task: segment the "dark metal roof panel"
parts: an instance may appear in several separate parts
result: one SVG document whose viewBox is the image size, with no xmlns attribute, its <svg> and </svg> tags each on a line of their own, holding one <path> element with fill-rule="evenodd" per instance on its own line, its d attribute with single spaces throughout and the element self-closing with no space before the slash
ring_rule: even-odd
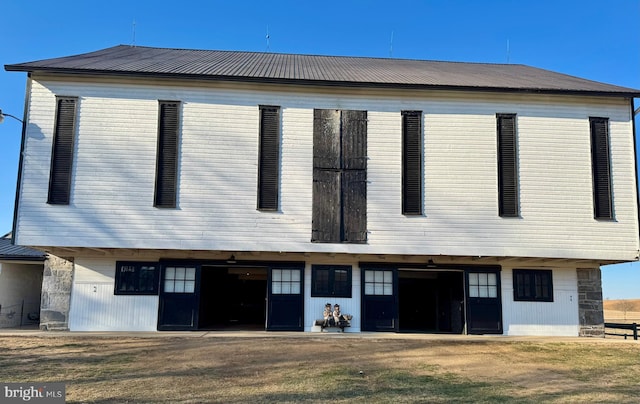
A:
<svg viewBox="0 0 640 404">
<path fill-rule="evenodd" d="M 12 240 L 9 238 L 0 238 L 0 260 L 13 260 L 36 261 L 44 261 L 47 255 L 41 251 L 26 247 L 14 245 L 12 244 Z"/>
<path fill-rule="evenodd" d="M 114 47 L 78 55 L 16 64 L 4 65 L 7 71 L 47 71 L 92 74 L 182 76 L 218 79 L 282 82 L 292 83 L 341 85 L 451 88 L 554 92 L 592 93 L 625 96 L 640 96 L 640 90 L 602 83 L 524 65 L 469 63 L 380 58 L 323 56 L 310 55 L 204 50 L 170 49 L 120 45 Z"/>
</svg>

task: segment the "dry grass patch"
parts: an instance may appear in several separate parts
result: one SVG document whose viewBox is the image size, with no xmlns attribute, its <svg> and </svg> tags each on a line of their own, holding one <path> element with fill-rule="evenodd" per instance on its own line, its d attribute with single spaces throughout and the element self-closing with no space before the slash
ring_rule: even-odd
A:
<svg viewBox="0 0 640 404">
<path fill-rule="evenodd" d="M 637 400 L 640 356 L 637 343 L 615 341 L 582 339 L 564 343 L 535 341 L 445 339 L 435 340 L 405 339 L 373 339 L 332 335 L 293 337 L 132 338 L 76 336 L 65 334 L 43 337 L 0 337 L 0 380 L 11 382 L 45 381 L 66 383 L 68 402 L 108 403 L 113 402 L 201 403 L 290 402 L 396 402 L 400 403 L 469 401 L 478 403 L 599 402 L 619 403 Z"/>
</svg>

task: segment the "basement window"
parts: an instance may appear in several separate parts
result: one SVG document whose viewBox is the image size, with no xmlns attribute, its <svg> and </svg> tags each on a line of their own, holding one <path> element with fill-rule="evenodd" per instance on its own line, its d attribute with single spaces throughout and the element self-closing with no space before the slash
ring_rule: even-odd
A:
<svg viewBox="0 0 640 404">
<path fill-rule="evenodd" d="M 158 295 L 159 273 L 159 268 L 158 263 L 140 262 L 116 262 L 115 290 L 114 295 Z"/>
<path fill-rule="evenodd" d="M 352 294 L 351 270 L 351 266 L 345 265 L 312 265 L 312 284 L 311 297 L 345 297 L 350 298 Z"/>
<path fill-rule="evenodd" d="M 553 295 L 552 270 L 533 270 L 513 269 L 513 276 L 514 301 L 530 301 L 553 302 Z"/>
</svg>

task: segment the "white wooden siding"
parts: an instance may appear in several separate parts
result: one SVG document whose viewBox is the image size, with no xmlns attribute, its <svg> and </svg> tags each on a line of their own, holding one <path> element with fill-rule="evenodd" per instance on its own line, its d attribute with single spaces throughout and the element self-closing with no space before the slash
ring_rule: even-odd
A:
<svg viewBox="0 0 640 404">
<path fill-rule="evenodd" d="M 313 93 L 279 87 L 256 87 L 203 84 L 202 88 L 163 84 L 151 86 L 114 82 L 95 84 L 45 80 L 33 82 L 29 96 L 27 134 L 15 239 L 22 245 L 152 249 L 317 252 L 395 254 L 513 256 L 625 260 L 635 260 L 639 249 L 633 141 L 629 107 L 627 100 L 584 97 L 462 93 L 324 90 Z M 368 244 L 360 245 L 311 243 L 313 116 L 314 107 L 368 110 Z M 79 96 L 79 114 L 70 206 L 46 205 L 56 95 Z M 182 107 L 177 210 L 153 208 L 158 99 L 180 100 Z M 282 140 L 280 212 L 256 211 L 259 104 L 282 106 Z M 401 215 L 401 109 L 424 111 L 424 216 L 412 217 Z M 498 217 L 495 113 L 517 113 L 521 219 Z M 588 116 L 609 116 L 615 221 L 593 220 L 589 129 Z"/>
<path fill-rule="evenodd" d="M 115 260 L 88 259 L 80 258 L 74 262 L 74 276 L 69 317 L 69 330 L 74 331 L 156 331 L 159 300 L 158 296 L 128 295 L 114 295 Z"/>
<path fill-rule="evenodd" d="M 512 268 L 504 269 L 501 272 L 502 291 L 503 329 L 504 335 L 535 335 L 558 336 L 579 336 L 579 313 L 577 283 L 577 273 L 575 268 L 561 269 L 554 268 L 552 272 L 553 292 L 553 302 L 532 302 L 514 301 Z"/>
</svg>

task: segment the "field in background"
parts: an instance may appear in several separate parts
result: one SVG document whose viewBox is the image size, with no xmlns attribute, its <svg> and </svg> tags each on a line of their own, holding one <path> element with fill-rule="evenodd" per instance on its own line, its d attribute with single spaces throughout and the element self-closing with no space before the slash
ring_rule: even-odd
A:
<svg viewBox="0 0 640 404">
<path fill-rule="evenodd" d="M 593 338 L 521 338 L 456 336 L 428 337 L 413 336 L 364 337 L 335 334 L 286 336 L 281 334 L 264 336 L 228 337 L 197 333 L 186 336 L 167 335 L 151 337 L 79 335 L 49 333 L 44 335 L 0 335 L 0 379 L 4 382 L 64 382 L 67 390 L 67 402 L 100 403 L 297 403 L 301 402 L 364 403 L 439 403 L 462 402 L 487 403 L 612 403 L 637 402 L 640 374 L 638 342 Z"/>
<path fill-rule="evenodd" d="M 640 299 L 629 299 L 625 300 L 604 300 L 603 304 L 604 308 L 604 314 L 605 322 L 624 323 L 636 323 L 640 324 Z"/>
</svg>

